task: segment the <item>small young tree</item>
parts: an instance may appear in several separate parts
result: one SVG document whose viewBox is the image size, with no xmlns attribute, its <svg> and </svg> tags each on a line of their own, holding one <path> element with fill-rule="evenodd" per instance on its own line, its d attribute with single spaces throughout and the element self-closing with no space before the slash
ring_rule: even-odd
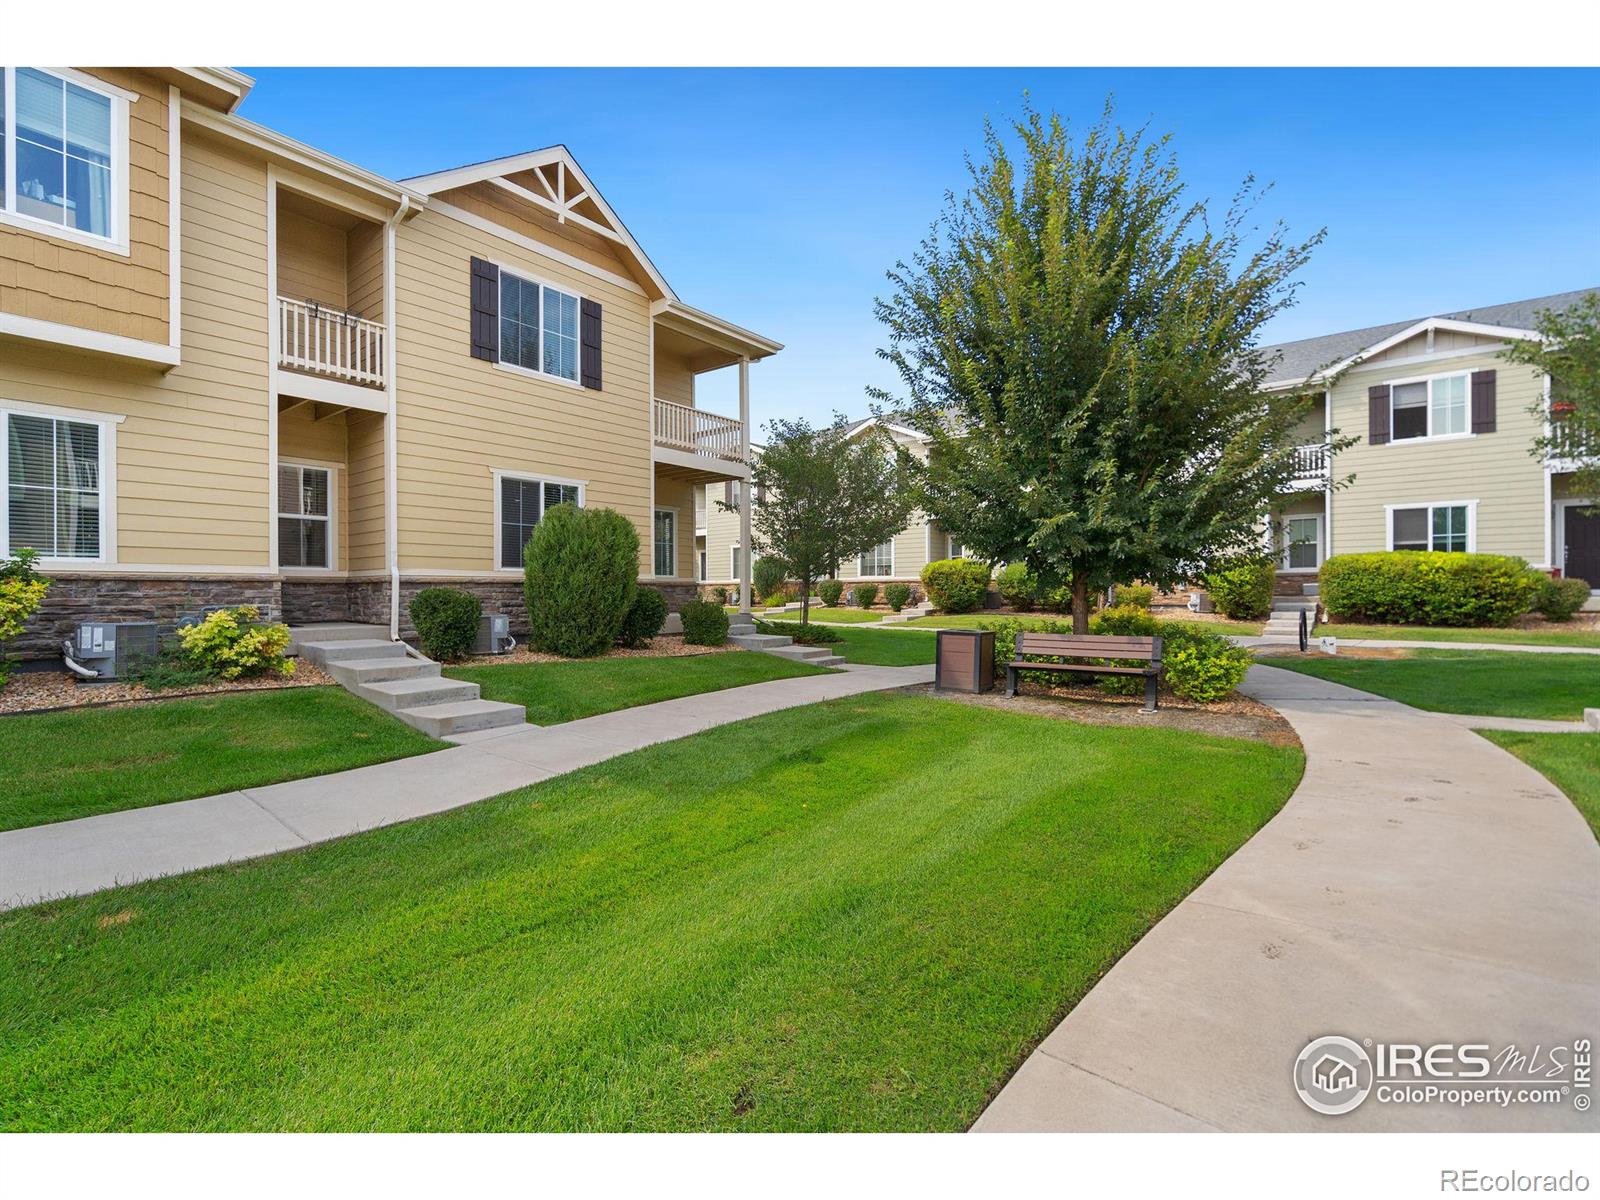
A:
<svg viewBox="0 0 1600 1200">
<path fill-rule="evenodd" d="M 1261 391 L 1271 365 L 1254 347 L 1262 323 L 1293 301 L 1290 280 L 1321 236 L 1293 245 L 1279 227 L 1257 234 L 1244 225 L 1254 198 L 1242 191 L 1219 229 L 1208 227 L 1203 205 L 1185 203 L 1178 169 L 1165 141 L 1113 127 L 1109 110 L 1077 143 L 1059 117 L 1029 110 L 1013 130 L 1021 151 L 1015 162 L 999 131 L 986 129 L 986 160 L 969 164 L 971 191 L 951 200 L 910 265 L 901 262 L 889 276 L 895 293 L 875 306 L 907 396 L 872 393 L 932 440 L 930 463 L 920 474 L 921 506 L 984 561 L 1024 563 L 1043 589 L 1070 588 L 1073 630 L 1087 633 L 1090 594 L 1129 579 L 1174 585 L 1203 565 L 1260 544 L 1264 515 L 1294 479 L 1294 431 L 1310 400 L 1265 401 Z"/>
<path fill-rule="evenodd" d="M 1534 368 L 1551 377 L 1550 420 L 1546 431 L 1535 439 L 1530 452 L 1538 459 L 1554 458 L 1570 461 L 1576 466 L 1571 479 L 1576 491 L 1583 496 L 1600 496 L 1600 293 L 1592 293 L 1564 311 L 1544 310 L 1536 315 L 1534 325 L 1542 340 L 1513 342 L 1503 355 L 1507 360 Z M 1545 402 L 1541 395 L 1530 407 L 1530 412 L 1544 422 Z"/>
<path fill-rule="evenodd" d="M 875 427 L 850 437 L 843 417 L 827 428 L 815 429 L 805 420 L 770 422 L 766 446 L 753 466 L 751 486 L 766 491 L 770 499 L 752 512 L 752 540 L 757 552 L 782 562 L 786 577 L 801 582 L 801 623 L 808 622 L 812 585 L 834 573 L 840 562 L 882 543 L 902 530 L 909 521 L 912 505 L 908 456 L 898 453 L 891 440 Z"/>
</svg>

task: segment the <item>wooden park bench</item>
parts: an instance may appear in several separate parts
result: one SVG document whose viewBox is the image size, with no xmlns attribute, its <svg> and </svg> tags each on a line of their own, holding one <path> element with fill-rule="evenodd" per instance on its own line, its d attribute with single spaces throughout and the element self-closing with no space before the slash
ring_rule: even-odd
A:
<svg viewBox="0 0 1600 1200">
<path fill-rule="evenodd" d="M 1020 632 L 1017 636 L 1014 660 L 1006 665 L 1007 679 L 1005 695 L 1013 698 L 1017 693 L 1019 670 L 1065 672 L 1086 674 L 1143 676 L 1145 684 L 1144 712 L 1157 712 L 1157 682 L 1161 666 L 1162 639 L 1158 637 L 1081 635 L 1029 632 Z M 1132 660 L 1148 662 L 1148 666 L 1109 665 L 1096 662 L 1032 662 L 1023 660 L 1026 655 L 1041 655 L 1059 658 Z"/>
</svg>

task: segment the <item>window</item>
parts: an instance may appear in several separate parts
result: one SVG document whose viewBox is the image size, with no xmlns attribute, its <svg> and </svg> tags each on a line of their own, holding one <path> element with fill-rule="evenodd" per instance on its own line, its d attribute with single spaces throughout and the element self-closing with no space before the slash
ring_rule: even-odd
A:
<svg viewBox="0 0 1600 1200">
<path fill-rule="evenodd" d="M 704 550 L 700 550 L 698 556 L 698 578 L 702 583 L 708 579 L 708 569 L 707 552 Z"/>
<path fill-rule="evenodd" d="M 1393 550 L 1424 550 L 1466 552 L 1471 551 L 1473 516 L 1471 504 L 1442 504 L 1391 509 L 1390 543 Z"/>
<path fill-rule="evenodd" d="M 72 240 L 121 243 L 125 204 L 127 100 L 114 89 L 97 87 L 87 78 L 31 68 L 4 68 L 4 94 L 0 104 L 0 123 L 4 129 L 4 153 L 0 173 L 5 217 L 17 223 L 71 232 Z"/>
<path fill-rule="evenodd" d="M 1392 424 L 1392 439 L 1397 441 L 1421 438 L 1461 435 L 1468 433 L 1468 374 L 1459 374 L 1394 384 L 1391 390 Z"/>
<path fill-rule="evenodd" d="M 4 484 L 5 536 L 0 553 L 30 546 L 44 558 L 93 560 L 102 558 L 103 468 L 103 432 L 100 424 L 13 412 L 0 414 L 5 430 Z"/>
<path fill-rule="evenodd" d="M 579 368 L 578 335 L 579 302 L 577 297 L 523 278 L 503 269 L 500 273 L 500 361 L 526 370 L 539 372 L 576 382 Z"/>
<path fill-rule="evenodd" d="M 278 470 L 278 522 L 279 562 L 281 567 L 326 569 L 332 567 L 332 499 L 331 472 L 323 468 L 280 463 Z"/>
<path fill-rule="evenodd" d="M 1289 517 L 1285 523 L 1285 542 L 1283 560 L 1284 570 L 1314 570 L 1319 564 L 1320 534 L 1321 519 L 1317 515 Z"/>
<path fill-rule="evenodd" d="M 670 577 L 676 575 L 676 511 L 672 509 L 656 509 L 654 513 L 654 572 L 656 576 Z"/>
<path fill-rule="evenodd" d="M 964 557 L 964 548 L 960 542 L 953 536 L 948 538 L 949 546 L 948 558 L 955 559 Z"/>
<path fill-rule="evenodd" d="M 858 567 L 860 575 L 864 577 L 890 576 L 893 572 L 893 541 L 887 541 L 860 556 Z"/>
<path fill-rule="evenodd" d="M 740 564 L 740 546 L 734 546 L 730 548 L 730 579 L 737 581 L 742 579 Z"/>
<path fill-rule="evenodd" d="M 497 563 L 501 569 L 521 570 L 523 563 L 523 549 L 543 514 L 562 502 L 583 506 L 582 487 L 578 483 L 505 475 L 499 478 L 497 529 L 498 534 Z"/>
</svg>

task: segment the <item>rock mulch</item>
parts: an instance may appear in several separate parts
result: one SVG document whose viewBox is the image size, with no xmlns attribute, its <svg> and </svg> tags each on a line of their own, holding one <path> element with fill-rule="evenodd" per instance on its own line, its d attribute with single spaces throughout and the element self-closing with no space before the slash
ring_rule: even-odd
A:
<svg viewBox="0 0 1600 1200">
<path fill-rule="evenodd" d="M 613 648 L 598 658 L 628 658 L 687 657 L 740 651 L 739 647 L 729 644 L 715 647 L 687 644 L 681 636 L 659 636 L 651 640 L 648 646 L 637 649 Z M 467 666 L 483 666 L 565 662 L 594 660 L 575 660 L 532 650 L 520 644 L 507 654 L 471 657 L 450 665 Z"/>
<path fill-rule="evenodd" d="M 163 701 L 201 696 L 332 685 L 335 681 L 314 665 L 304 660 L 297 660 L 295 673 L 288 677 L 272 675 L 234 681 L 221 681 L 163 691 L 153 691 L 140 684 L 111 682 L 98 684 L 84 682 L 66 671 L 32 671 L 15 673 L 0 691 L 0 715 Z"/>
</svg>

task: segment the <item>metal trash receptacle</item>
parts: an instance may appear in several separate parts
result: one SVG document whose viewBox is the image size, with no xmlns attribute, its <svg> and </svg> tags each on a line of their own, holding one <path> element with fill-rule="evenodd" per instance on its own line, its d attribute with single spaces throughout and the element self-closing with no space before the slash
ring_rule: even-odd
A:
<svg viewBox="0 0 1600 1200">
<path fill-rule="evenodd" d="M 990 691 L 994 684 L 994 657 L 995 633 L 988 630 L 945 629 L 936 632 L 935 689 L 980 693 Z"/>
</svg>

